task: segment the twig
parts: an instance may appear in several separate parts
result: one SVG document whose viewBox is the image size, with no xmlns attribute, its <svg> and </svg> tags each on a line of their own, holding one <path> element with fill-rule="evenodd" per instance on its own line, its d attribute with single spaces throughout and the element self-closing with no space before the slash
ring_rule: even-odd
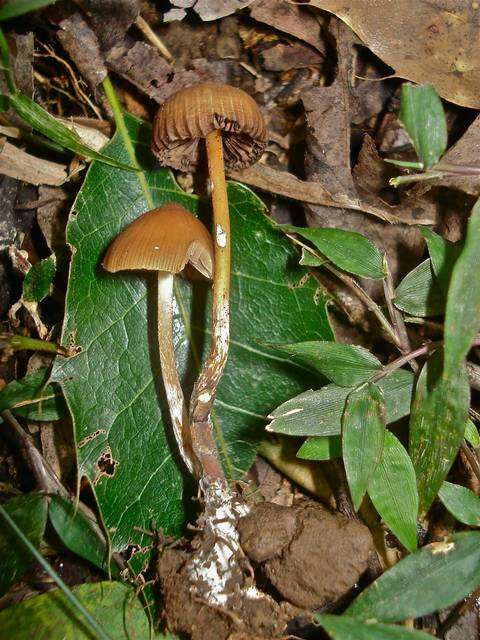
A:
<svg viewBox="0 0 480 640">
<path fill-rule="evenodd" d="M 395 294 L 393 281 L 386 257 L 384 257 L 383 264 L 384 262 L 385 275 L 383 282 L 385 298 L 387 306 L 397 340 L 396 344 L 399 346 L 400 351 L 404 354 L 411 352 L 411 346 L 403 316 L 401 312 L 394 306 L 393 301 Z M 409 360 L 410 365 L 415 372 L 418 372 L 418 366 L 414 360 Z"/>
<path fill-rule="evenodd" d="M 173 56 L 172 55 L 166 46 L 156 33 L 152 30 L 148 23 L 139 15 L 135 22 L 136 26 L 138 27 L 145 37 L 153 46 L 157 48 L 164 58 L 168 60 L 169 62 L 173 60 Z"/>
<path fill-rule="evenodd" d="M 476 454 L 470 448 L 467 442 L 463 439 L 461 446 L 461 451 L 465 456 L 471 468 L 473 473 L 479 482 L 480 480 L 480 463 L 478 458 Z"/>
<path fill-rule="evenodd" d="M 23 336 L 18 334 L 12 335 L 4 334 L 0 334 L 0 345 L 4 348 L 9 347 L 15 350 L 30 350 L 39 351 L 61 355 L 66 357 L 70 357 L 76 353 L 74 349 L 69 348 L 56 343 L 27 336 Z"/>
<path fill-rule="evenodd" d="M 470 384 L 471 387 L 476 390 L 480 390 L 480 366 L 471 362 L 467 361 L 466 366 Z"/>
</svg>

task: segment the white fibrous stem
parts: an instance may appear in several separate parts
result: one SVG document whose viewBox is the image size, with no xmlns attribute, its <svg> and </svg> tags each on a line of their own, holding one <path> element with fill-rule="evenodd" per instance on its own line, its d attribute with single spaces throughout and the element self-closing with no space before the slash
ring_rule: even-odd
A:
<svg viewBox="0 0 480 640">
<path fill-rule="evenodd" d="M 224 480 L 219 479 L 212 481 L 201 477 L 199 484 L 204 495 L 205 509 L 202 519 L 204 544 L 190 562 L 190 577 L 198 595 L 208 604 L 224 608 L 228 606 L 229 598 L 235 594 L 239 586 L 243 587 L 244 577 L 240 564 L 240 560 L 244 555 L 240 545 L 239 535 L 237 531 L 237 523 L 240 518 L 248 514 L 249 510 L 248 505 L 232 492 Z M 247 598 L 257 598 L 263 596 L 252 583 L 244 589 L 244 593 Z"/>
<path fill-rule="evenodd" d="M 157 287 L 157 320 L 159 352 L 162 376 L 174 435 L 179 452 L 183 461 L 190 472 L 194 473 L 193 457 L 188 433 L 188 416 L 185 405 L 184 398 L 176 366 L 173 339 L 173 274 L 166 272 L 159 272 Z"/>
</svg>

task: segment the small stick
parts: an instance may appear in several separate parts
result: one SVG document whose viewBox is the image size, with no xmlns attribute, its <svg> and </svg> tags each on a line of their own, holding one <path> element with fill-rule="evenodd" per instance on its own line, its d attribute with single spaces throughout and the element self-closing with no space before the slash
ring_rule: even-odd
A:
<svg viewBox="0 0 480 640">
<path fill-rule="evenodd" d="M 403 316 L 401 312 L 394 306 L 393 301 L 395 294 L 393 281 L 386 257 L 384 257 L 384 266 L 386 275 L 383 281 L 384 291 L 386 303 L 396 336 L 397 336 L 397 344 L 401 352 L 405 354 L 411 352 L 411 346 Z M 418 372 L 418 366 L 414 360 L 409 361 L 410 365 L 415 372 Z"/>
<path fill-rule="evenodd" d="M 140 14 L 135 21 L 136 26 L 140 29 L 145 37 L 153 46 L 157 48 L 163 57 L 169 61 L 169 62 L 173 60 L 173 56 L 158 35 L 152 30 L 150 26 Z"/>
</svg>

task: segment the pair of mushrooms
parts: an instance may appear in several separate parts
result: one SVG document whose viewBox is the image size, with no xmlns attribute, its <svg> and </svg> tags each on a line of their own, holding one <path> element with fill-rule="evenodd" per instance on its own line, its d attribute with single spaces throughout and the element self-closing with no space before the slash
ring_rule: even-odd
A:
<svg viewBox="0 0 480 640">
<path fill-rule="evenodd" d="M 239 169 L 255 163 L 262 154 L 267 142 L 267 133 L 263 117 L 255 101 L 242 90 L 222 84 L 207 83 L 180 90 L 161 105 L 154 122 L 152 150 L 161 165 L 185 171 L 196 169 L 203 155 L 201 140 L 205 140 L 212 197 L 213 221 L 215 243 L 203 224 L 178 204 L 170 203 L 142 215 L 127 227 L 110 245 L 103 262 L 104 269 L 112 272 L 128 269 L 158 271 L 158 335 L 161 369 L 175 437 L 181 455 L 190 472 L 198 478 L 217 480 L 224 478 L 211 427 L 210 415 L 217 388 L 227 360 L 229 335 L 230 255 L 230 228 L 225 169 Z M 210 353 L 194 386 L 188 417 L 175 362 L 172 323 L 173 275 L 183 270 L 188 263 L 210 280 L 213 276 L 212 333 Z"/>
</svg>

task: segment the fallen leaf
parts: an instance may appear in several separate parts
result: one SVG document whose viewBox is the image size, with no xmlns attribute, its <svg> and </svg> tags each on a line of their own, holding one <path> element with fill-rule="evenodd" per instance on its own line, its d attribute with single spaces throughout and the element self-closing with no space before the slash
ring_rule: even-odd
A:
<svg viewBox="0 0 480 640">
<path fill-rule="evenodd" d="M 107 74 L 107 70 L 104 63 L 102 54 L 97 36 L 80 13 L 77 12 L 60 22 L 60 28 L 57 33 L 57 37 L 66 51 L 74 62 L 79 71 L 88 84 L 92 91 L 100 84 Z"/>
<path fill-rule="evenodd" d="M 195 11 L 203 21 L 210 21 L 225 17 L 249 6 L 255 0 L 198 0 L 194 3 L 193 7 Z M 177 1 L 177 6 L 181 4 Z"/>
<path fill-rule="evenodd" d="M 460 105 L 473 108 L 480 108 L 480 47 L 478 35 L 479 15 L 477 3 L 454 0 L 447 2 L 432 2 L 428 0 L 377 0 L 373 3 L 366 0 L 358 0 L 353 3 L 349 0 L 309 0 L 307 5 L 334 13 L 346 23 L 375 54 L 396 71 L 397 75 L 421 84 L 427 82 L 433 83 L 441 96 Z"/>
<path fill-rule="evenodd" d="M 47 185 L 58 186 L 65 182 L 68 178 L 67 169 L 66 165 L 44 159 L 32 155 L 16 147 L 8 142 L 4 142 L 3 147 L 0 152 L 0 173 L 22 181 L 37 185 L 43 184 Z"/>
<path fill-rule="evenodd" d="M 103 0 L 100 2 L 93 2 L 90 0 L 75 0 L 75 2 L 82 10 L 88 18 L 90 23 L 100 42 L 102 49 L 108 50 L 123 38 L 140 13 L 140 4 L 139 0 Z"/>
<path fill-rule="evenodd" d="M 298 5 L 285 0 L 257 0 L 252 6 L 250 12 L 251 16 L 256 20 L 297 38 L 316 48 L 321 54 L 325 54 L 325 43 L 320 34 L 321 24 L 320 16 L 315 16 L 307 7 Z"/>
</svg>

